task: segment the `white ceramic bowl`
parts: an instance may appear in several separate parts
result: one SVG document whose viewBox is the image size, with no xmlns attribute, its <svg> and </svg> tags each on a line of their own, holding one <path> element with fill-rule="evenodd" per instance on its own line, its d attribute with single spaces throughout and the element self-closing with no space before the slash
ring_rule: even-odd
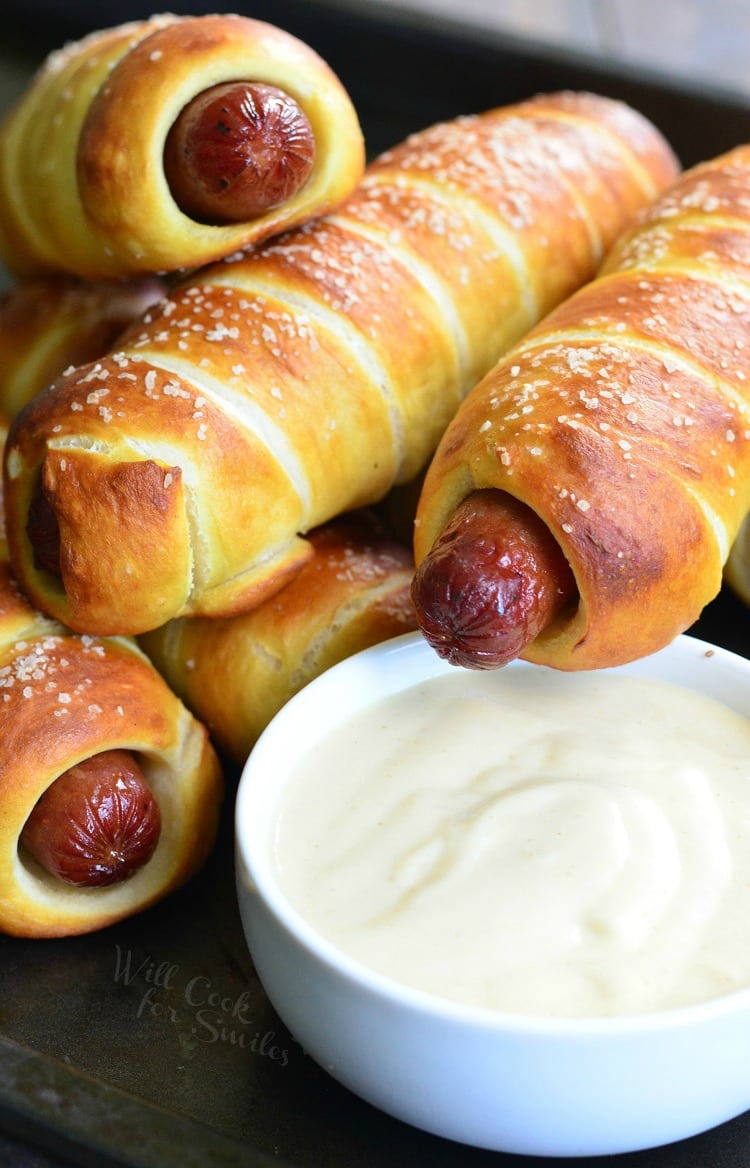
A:
<svg viewBox="0 0 750 1168">
<path fill-rule="evenodd" d="M 448 670 L 417 634 L 404 636 L 348 659 L 313 682 L 278 714 L 249 757 L 240 785 L 236 810 L 238 892 L 243 925 L 257 972 L 273 1005 L 306 1051 L 344 1085 L 386 1112 L 433 1133 L 489 1149 L 546 1156 L 600 1155 L 652 1147 L 703 1131 L 750 1108 L 750 988 L 693 1006 L 635 1016 L 573 1020 L 511 1015 L 453 1003 L 407 987 L 360 965 L 316 932 L 285 898 L 277 883 L 272 860 L 272 825 L 284 783 L 300 757 L 336 724 L 373 701 Z M 666 680 L 701 691 L 750 718 L 750 661 L 688 637 L 681 637 L 659 653 L 616 671 Z"/>
</svg>

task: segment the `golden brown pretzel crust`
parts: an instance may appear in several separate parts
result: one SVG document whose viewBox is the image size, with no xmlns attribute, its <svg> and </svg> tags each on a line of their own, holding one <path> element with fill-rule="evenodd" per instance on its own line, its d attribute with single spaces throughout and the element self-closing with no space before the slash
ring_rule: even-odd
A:
<svg viewBox="0 0 750 1168">
<path fill-rule="evenodd" d="M 154 277 L 130 282 L 115 281 L 91 283 L 68 279 L 31 280 L 20 283 L 0 298 L 0 409 L 11 419 L 39 392 L 45 388 L 68 367 L 88 362 L 106 352 L 129 324 L 164 294 L 164 285 Z"/>
<path fill-rule="evenodd" d="M 160 17 L 96 33 L 52 55 L 0 131 L 0 250 L 9 267 L 24 276 L 60 271 L 95 279 L 199 266 L 329 210 L 349 194 L 360 177 L 364 163 L 362 136 L 354 109 L 340 82 L 318 55 L 294 37 L 270 25 L 242 16 Z M 162 166 L 164 142 L 171 126 L 191 99 L 217 83 L 240 80 L 258 81 L 277 86 L 296 100 L 311 124 L 316 144 L 316 162 L 306 183 L 290 200 L 249 222 L 220 226 L 198 224 L 180 210 L 170 192 Z"/>
<path fill-rule="evenodd" d="M 599 278 L 577 293 L 532 331 L 471 393 L 446 432 L 426 478 L 417 520 L 416 555 L 419 564 L 460 502 L 476 488 L 498 487 L 531 506 L 544 519 L 574 570 L 581 598 L 576 614 L 546 630 L 524 653 L 527 659 L 569 670 L 615 665 L 654 652 L 691 624 L 720 587 L 723 563 L 750 502 L 750 210 L 746 196 L 750 178 L 750 148 L 742 147 L 685 175 L 611 252 Z"/>
<path fill-rule="evenodd" d="M 189 714 L 133 642 L 77 637 L 32 610 L 13 584 L 6 564 L 0 564 L 0 737 L 3 760 L 0 769 L 0 931 L 30 937 L 48 937 L 90 932 L 138 912 L 175 889 L 201 866 L 213 845 L 222 793 L 220 770 L 204 729 Z M 163 830 L 152 858 L 128 880 L 109 888 L 83 889 L 66 884 L 44 872 L 18 844 L 22 828 L 37 799 L 60 774 L 87 757 L 118 747 L 135 752 L 160 806 Z"/>
<path fill-rule="evenodd" d="M 190 709 L 208 725 L 218 745 L 240 762 L 244 760 L 263 729 L 287 700 L 326 669 L 354 653 L 399 634 L 416 629 L 416 619 L 409 595 L 414 566 L 410 552 L 383 534 L 363 517 L 354 515 L 330 524 L 309 535 L 314 555 L 289 585 L 254 611 L 228 619 L 195 618 L 175 621 L 141 638 L 143 648 Z"/>
<path fill-rule="evenodd" d="M 334 216 L 285 236 L 251 255 L 213 266 L 179 287 L 121 340 L 119 352 L 64 378 L 17 420 L 8 443 L 6 488 L 9 540 L 14 568 L 35 603 L 76 629 L 100 633 L 144 632 L 177 615 L 226 615 L 245 610 L 279 589 L 310 553 L 300 535 L 340 513 L 381 499 L 395 482 L 407 482 L 423 467 L 463 396 L 506 348 L 566 294 L 589 278 L 619 229 L 675 176 L 676 162 L 659 133 L 638 115 L 617 103 L 589 95 L 561 94 L 431 128 L 375 161 L 360 188 Z M 62 537 L 63 584 L 34 568 L 24 528 L 30 500 L 42 469 L 53 485 Z"/>
</svg>

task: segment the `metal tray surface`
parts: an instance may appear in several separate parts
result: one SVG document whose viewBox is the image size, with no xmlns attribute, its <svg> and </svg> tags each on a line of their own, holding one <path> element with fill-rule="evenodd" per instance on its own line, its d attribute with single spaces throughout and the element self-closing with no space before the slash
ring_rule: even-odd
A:
<svg viewBox="0 0 750 1168">
<path fill-rule="evenodd" d="M 416 1161 L 440 1168 L 551 1168 L 560 1161 L 488 1153 L 429 1136 L 386 1116 L 353 1096 L 313 1063 L 275 1015 L 257 979 L 242 934 L 233 888 L 232 772 L 219 845 L 204 871 L 176 896 L 146 913 L 93 936 L 41 943 L 0 937 L 0 1131 L 61 1161 L 82 1165 L 146 1168 L 262 1168 L 411 1168 Z M 559 88 L 587 88 L 624 98 L 653 119 L 667 133 L 686 166 L 750 138 L 750 106 L 728 94 L 684 91 L 653 76 L 612 72 L 599 63 L 440 23 L 385 16 L 366 2 L 348 10 L 336 1 L 262 0 L 244 9 L 301 35 L 328 59 L 348 86 L 360 114 L 371 154 L 431 122 Z M 93 28 L 148 14 L 149 8 L 125 1 L 6 0 L 7 36 L 0 47 L 0 61 L 32 68 L 49 48 Z M 669 1147 L 617 1157 L 622 1168 L 743 1168 L 750 1163 L 750 1113 L 713 1131 Z M 693 632 L 750 657 L 750 622 L 745 606 L 724 592 L 707 609 Z M 179 7 L 185 13 L 216 10 L 193 0 Z M 610 1157 L 566 1162 L 604 1168 Z"/>
</svg>

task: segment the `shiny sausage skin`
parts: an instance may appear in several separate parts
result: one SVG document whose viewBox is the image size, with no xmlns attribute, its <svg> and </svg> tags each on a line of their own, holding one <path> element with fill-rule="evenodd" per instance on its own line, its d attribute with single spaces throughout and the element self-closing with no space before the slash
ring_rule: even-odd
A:
<svg viewBox="0 0 750 1168">
<path fill-rule="evenodd" d="M 451 664 L 480 669 L 499 668 L 517 657 L 577 595 L 574 577 L 560 549 L 543 522 L 531 509 L 500 490 L 480 490 L 467 497 L 419 567 L 412 589 L 420 627 L 429 644 Z"/>
<path fill-rule="evenodd" d="M 57 576 L 61 576 L 60 559 L 60 533 L 57 517 L 40 481 L 37 485 L 30 504 L 26 528 L 26 532 L 32 548 L 34 567 Z"/>
<path fill-rule="evenodd" d="M 47 872 L 67 883 L 88 888 L 108 886 L 125 880 L 146 863 L 157 845 L 161 824 L 158 805 L 134 756 L 126 750 L 109 750 L 85 760 L 60 775 L 38 800 L 22 830 L 21 843 Z"/>
<path fill-rule="evenodd" d="M 307 180 L 315 160 L 315 140 L 309 121 L 295 100 L 278 88 L 260 83 L 235 82 L 215 86 L 198 95 L 181 113 L 167 136 L 164 155 L 165 174 L 173 196 L 182 211 L 199 221 L 216 224 L 251 220 L 292 198 Z"/>
</svg>

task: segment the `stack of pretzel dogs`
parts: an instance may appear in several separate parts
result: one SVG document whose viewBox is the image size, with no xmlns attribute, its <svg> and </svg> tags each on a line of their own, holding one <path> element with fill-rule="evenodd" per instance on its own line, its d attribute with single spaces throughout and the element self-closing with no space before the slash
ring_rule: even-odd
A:
<svg viewBox="0 0 750 1168">
<path fill-rule="evenodd" d="M 343 88 L 319 57 L 279 29 L 234 17 L 187 21 L 164 17 L 91 36 L 51 57 L 0 131 L 0 239 L 6 263 L 21 280 L 0 302 L 0 409 L 12 418 L 60 373 L 107 351 L 126 325 L 167 293 L 171 269 L 192 267 L 336 205 L 353 188 L 363 169 L 363 146 L 356 115 Z M 12 576 L 3 525 L 0 529 L 0 931 L 31 937 L 61 936 L 95 930 L 143 909 L 179 886 L 201 866 L 214 845 L 223 790 L 220 766 L 205 729 L 187 710 L 132 639 L 75 634 L 29 604 Z M 401 584 L 407 604 L 410 573 Z"/>
<path fill-rule="evenodd" d="M 28 407 L 10 431 L 6 462 L 6 515 L 13 568 L 33 602 L 79 631 L 140 634 L 182 615 L 225 616 L 256 606 L 286 583 L 312 554 L 302 534 L 347 510 L 370 504 L 423 468 L 464 394 L 524 330 L 589 277 L 622 228 L 676 174 L 673 157 L 660 137 L 638 115 L 611 102 L 585 95 L 558 95 L 432 128 L 374 162 L 360 186 L 334 214 L 260 248 L 200 270 L 187 278 L 124 335 L 108 357 L 70 372 Z"/>
<path fill-rule="evenodd" d="M 31 937 L 52 937 L 95 930 L 145 908 L 180 885 L 201 866 L 214 845 L 223 788 L 221 769 L 205 728 L 190 715 L 132 639 L 77 636 L 29 606 L 10 574 L 4 532 L 0 529 L 0 931 Z M 0 442 L 5 438 L 6 426 L 0 421 Z"/>
<path fill-rule="evenodd" d="M 13 417 L 5 449 L 6 591 L 1 679 L 12 677 L 0 715 L 0 929 L 43 937 L 100 927 L 162 896 L 198 867 L 212 845 L 220 798 L 217 764 L 198 716 L 222 753 L 240 761 L 279 706 L 308 680 L 343 656 L 419 624 L 439 653 L 474 667 L 495 667 L 520 654 L 566 669 L 606 666 L 651 652 L 690 624 L 719 587 L 722 567 L 750 502 L 746 392 L 748 299 L 745 205 L 750 155 L 741 150 L 684 176 L 660 133 L 631 108 L 588 94 L 555 94 L 443 124 L 416 134 L 362 170 L 362 141 L 354 112 L 338 81 L 314 53 L 277 29 L 240 17 L 158 18 L 97 34 L 52 56 L 0 132 L 0 251 L 21 282 L 0 307 L 0 410 Z M 417 563 L 368 510 L 428 469 L 415 522 Z M 86 665 L 80 681 L 61 673 L 60 657 Z"/>
</svg>

